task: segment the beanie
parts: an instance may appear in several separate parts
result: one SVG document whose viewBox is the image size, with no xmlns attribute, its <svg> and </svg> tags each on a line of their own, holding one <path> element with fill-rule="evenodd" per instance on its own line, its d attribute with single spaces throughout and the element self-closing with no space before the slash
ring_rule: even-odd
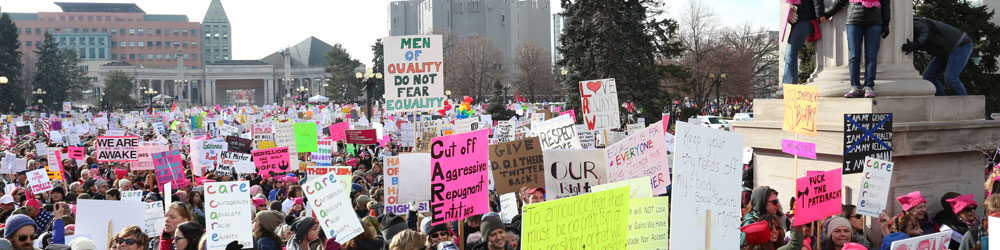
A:
<svg viewBox="0 0 1000 250">
<path fill-rule="evenodd" d="M 96 250 L 97 248 L 95 244 L 91 239 L 84 237 L 76 237 L 78 238 L 72 240 L 69 244 L 72 249 L 77 250 Z"/>
<path fill-rule="evenodd" d="M 306 216 L 296 219 L 292 226 L 293 230 L 295 234 L 295 239 L 300 242 L 304 239 L 309 232 L 313 226 L 317 224 L 315 218 Z"/>
<path fill-rule="evenodd" d="M 7 218 L 5 225 L 4 232 L 4 238 L 10 238 L 16 231 L 25 226 L 32 226 L 37 229 L 38 227 L 35 221 L 26 215 L 21 214 L 17 214 L 11 216 Z"/>
<path fill-rule="evenodd" d="M 844 244 L 842 250 L 867 250 L 867 248 L 860 244 L 851 242 L 848 242 Z"/>
<path fill-rule="evenodd" d="M 951 207 L 953 212 L 957 214 L 966 208 L 970 206 L 974 208 L 978 205 L 974 200 L 973 194 L 965 194 L 967 195 L 962 195 L 951 199 L 947 199 L 947 201 Z"/>
<path fill-rule="evenodd" d="M 842 227 L 846 227 L 851 230 L 851 225 L 849 221 L 845 218 L 839 216 L 835 216 L 828 220 L 828 225 L 826 228 L 826 235 L 827 237 L 831 237 L 832 232 L 837 228 Z"/>
<path fill-rule="evenodd" d="M 278 225 L 279 225 L 283 222 L 284 216 L 283 214 L 277 211 L 271 210 L 266 210 L 257 213 L 256 218 L 264 230 L 274 232 Z"/>
<path fill-rule="evenodd" d="M 255 207 L 258 206 L 266 206 L 267 204 L 266 200 L 262 198 L 253 198 L 252 200 Z"/>
<path fill-rule="evenodd" d="M 742 226 L 740 230 L 745 234 L 745 240 L 747 245 L 750 246 L 764 243 L 768 241 L 770 237 L 769 223 L 765 220 L 766 221 L 762 221 Z"/>
<path fill-rule="evenodd" d="M 334 238 L 331 238 L 327 240 L 325 244 L 325 250 L 338 250 L 342 247 L 341 246 Z"/>
<path fill-rule="evenodd" d="M 903 211 L 907 211 L 921 203 L 926 203 L 926 199 L 921 195 L 920 191 L 915 191 L 905 195 L 897 197 L 896 200 L 901 204 Z"/>
<path fill-rule="evenodd" d="M 486 216 L 488 217 L 483 217 L 480 223 L 480 232 L 482 232 L 482 237 L 485 241 L 489 241 L 489 236 L 494 230 L 499 229 L 505 229 L 505 224 L 501 221 L 499 217 L 495 216 Z"/>
</svg>

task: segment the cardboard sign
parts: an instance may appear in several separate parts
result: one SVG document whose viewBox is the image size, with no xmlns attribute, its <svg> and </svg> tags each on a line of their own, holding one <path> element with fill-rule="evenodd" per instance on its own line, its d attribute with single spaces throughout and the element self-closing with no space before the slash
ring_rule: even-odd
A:
<svg viewBox="0 0 1000 250">
<path fill-rule="evenodd" d="M 629 199 L 628 233 L 627 249 L 667 249 L 669 240 L 669 202 L 671 197 L 648 197 L 650 198 Z"/>
<path fill-rule="evenodd" d="M 375 129 L 364 129 L 362 130 L 346 130 L 345 133 L 347 142 L 353 144 L 370 145 L 378 144 L 378 140 Z"/>
<path fill-rule="evenodd" d="M 36 194 L 52 190 L 53 186 L 45 170 L 46 169 L 36 169 L 38 170 L 33 170 L 26 173 L 28 180 L 28 184 L 31 189 L 33 194 Z"/>
<path fill-rule="evenodd" d="M 544 150 L 553 149 L 582 149 L 578 135 L 573 120 L 571 120 L 569 116 L 560 116 L 556 118 L 535 124 L 532 125 L 532 131 L 539 139 Z"/>
<path fill-rule="evenodd" d="M 670 241 L 670 249 L 695 249 L 710 240 L 715 249 L 738 249 L 740 242 L 740 224 L 741 180 L 743 167 L 741 161 L 744 139 L 742 135 L 678 121 L 676 127 L 676 140 L 672 173 L 673 177 L 670 218 L 671 228 L 685 228 L 685 230 L 671 230 L 671 239 L 686 239 Z M 711 239 L 706 239 L 706 227 L 709 225 Z M 710 221 L 706 221 L 706 212 L 710 210 Z"/>
<path fill-rule="evenodd" d="M 181 164 L 182 158 L 180 153 L 177 149 L 170 151 L 166 151 L 152 154 L 152 157 L 154 162 L 155 176 L 160 189 L 158 190 L 164 190 L 162 186 L 166 183 L 171 183 L 173 188 L 183 188 L 187 186 L 189 182 L 186 178 L 184 171 L 184 167 Z"/>
<path fill-rule="evenodd" d="M 622 187 L 615 189 L 544 202 L 525 205 L 523 209 L 522 226 L 522 244 L 521 249 L 528 250 L 573 249 L 620 249 L 626 245 L 627 238 L 629 198 L 627 188 Z"/>
<path fill-rule="evenodd" d="M 127 202 L 112 200 L 79 199 L 77 206 L 76 229 L 75 234 L 82 234 L 91 235 L 90 239 L 96 242 L 109 242 L 109 235 L 118 233 L 123 229 L 129 226 L 145 225 L 145 207 L 143 203 L 135 202 Z M 107 249 L 107 244 L 95 244 L 98 250 L 103 250 Z"/>
<path fill-rule="evenodd" d="M 160 236 L 162 233 L 165 226 L 165 209 L 163 205 L 163 201 L 158 201 L 154 202 L 144 202 L 145 206 L 145 223 L 143 227 L 143 231 L 147 236 L 152 237 Z"/>
<path fill-rule="evenodd" d="M 139 138 L 135 136 L 102 136 L 97 138 L 95 145 L 97 153 L 97 160 L 100 162 L 112 162 L 116 161 L 123 162 L 132 162 L 138 160 L 137 152 L 139 144 Z"/>
<path fill-rule="evenodd" d="M 813 136 L 817 136 L 818 131 L 816 125 L 816 120 L 818 101 L 818 86 L 814 85 L 783 84 L 784 108 L 784 119 L 782 129 L 788 131 L 804 135 Z"/>
<path fill-rule="evenodd" d="M 435 225 L 462 219 L 468 216 L 486 213 L 490 211 L 489 202 L 488 178 L 489 166 L 488 129 L 434 138 L 431 147 L 432 166 L 431 177 L 431 209 L 434 214 L 431 221 Z"/>
<path fill-rule="evenodd" d="M 662 126 L 659 122 L 651 125 L 613 144 L 606 149 L 608 164 L 608 176 L 610 182 L 622 181 L 645 176 L 649 176 L 654 194 L 666 193 L 666 188 L 670 183 L 670 172 L 668 162 L 667 149 Z"/>
<path fill-rule="evenodd" d="M 252 157 L 254 164 L 258 170 L 258 175 L 268 176 L 272 176 L 292 170 L 291 168 L 288 151 L 289 151 L 288 147 L 279 147 L 276 148 L 256 150 L 252 151 Z"/>
<path fill-rule="evenodd" d="M 841 212 L 842 198 L 842 191 L 841 174 L 839 168 L 834 170 L 817 173 L 796 179 L 796 201 L 795 205 L 796 217 L 794 221 L 793 226 L 803 225 L 813 221 L 819 220 L 831 215 L 839 214 Z"/>
<path fill-rule="evenodd" d="M 409 153 L 409 154 L 399 154 L 399 175 L 406 177 L 399 179 L 399 196 L 398 194 L 399 203 L 408 203 L 416 201 L 419 202 L 431 200 L 431 166 L 432 158 L 430 153 Z"/>
<path fill-rule="evenodd" d="M 399 201 L 400 185 L 400 171 L 401 161 L 400 156 L 388 156 L 390 157 L 385 157 L 384 162 L 383 172 L 385 180 L 384 185 L 385 213 L 400 214 L 407 214 L 410 205 L 407 203 L 403 203 Z M 418 211 L 425 212 L 429 212 L 429 204 L 426 202 L 420 202 L 418 206 Z M 430 188 L 424 188 L 428 190 Z"/>
<path fill-rule="evenodd" d="M 253 141 L 250 139 L 243 138 L 236 136 L 226 136 L 225 141 L 228 146 L 227 151 L 247 154 L 251 154 L 250 153 L 252 149 L 252 145 Z"/>
<path fill-rule="evenodd" d="M 620 122 L 619 105 L 616 87 L 616 82 L 614 78 L 604 79 L 584 81 L 579 81 L 579 86 L 581 97 L 581 108 L 584 122 L 589 130 L 609 130 L 621 128 Z"/>
<path fill-rule="evenodd" d="M 892 161 L 891 157 L 892 141 L 892 113 L 867 113 L 865 114 L 845 114 L 844 150 L 844 155 L 843 174 L 862 173 L 865 157 L 870 157 L 887 161 Z"/>
<path fill-rule="evenodd" d="M 894 164 L 892 162 L 866 157 L 864 167 L 859 193 L 859 200 L 857 208 L 857 213 L 875 218 L 879 217 L 882 210 L 886 209 L 887 205 L 886 203 L 889 199 L 889 193 L 891 185 L 891 179 L 894 168 Z"/>
<path fill-rule="evenodd" d="M 348 192 L 344 188 L 334 173 L 328 173 L 322 177 L 307 181 L 303 187 L 304 192 L 308 200 L 307 205 L 311 207 L 321 226 L 324 234 L 334 236 L 337 242 L 343 244 L 360 234 L 364 231 L 358 218 L 352 207 L 352 202 L 348 196 Z"/>
<path fill-rule="evenodd" d="M 496 180 L 496 192 L 501 193 L 518 192 L 522 186 L 529 188 L 545 187 L 545 181 L 544 176 L 545 170 L 541 146 L 537 136 L 529 138 L 497 144 L 489 145 L 491 170 Z"/>
<path fill-rule="evenodd" d="M 205 212 L 207 241 L 206 242 L 207 249 L 226 249 L 227 244 L 235 240 L 245 246 L 253 245 L 253 236 L 251 231 L 253 214 L 253 206 L 250 202 L 250 185 L 248 181 L 232 181 L 230 182 L 215 182 L 205 183 Z"/>
<path fill-rule="evenodd" d="M 616 188 L 621 187 L 629 187 L 629 195 L 631 199 L 646 198 L 653 197 L 653 193 L 649 176 L 643 176 L 634 179 L 614 182 L 594 186 L 591 190 L 593 192 L 599 192 Z"/>
<path fill-rule="evenodd" d="M 941 232 L 904 239 L 893 241 L 889 250 L 922 250 L 926 249 L 930 250 L 937 249 L 948 249 L 954 232 L 951 230 L 947 230 Z M 991 241 L 994 237 L 989 237 Z M 988 245 L 993 246 L 993 243 Z"/>
<path fill-rule="evenodd" d="M 444 94 L 444 76 L 443 51 L 444 43 L 441 35 L 417 35 L 415 36 L 391 36 L 383 39 L 384 44 L 385 108 L 387 113 L 437 110 L 443 108 L 443 101 L 447 98 Z"/>
<path fill-rule="evenodd" d="M 782 139 L 782 152 L 794 155 L 811 159 L 816 159 L 816 148 L 814 143 L 804 142 L 786 139 Z"/>
<path fill-rule="evenodd" d="M 130 191 L 121 191 L 121 201 L 127 201 L 142 202 L 143 196 L 143 191 L 141 190 L 134 190 Z"/>
<path fill-rule="evenodd" d="M 315 122 L 304 122 L 302 123 L 295 123 L 294 126 L 295 140 L 297 152 L 317 152 L 317 127 Z"/>
<path fill-rule="evenodd" d="M 597 185 L 607 183 L 608 181 L 606 170 L 607 166 L 605 152 L 603 149 L 589 149 L 585 150 L 543 150 L 544 168 L 546 190 L 546 195 L 549 200 L 565 198 L 591 192 L 591 188 Z"/>
</svg>

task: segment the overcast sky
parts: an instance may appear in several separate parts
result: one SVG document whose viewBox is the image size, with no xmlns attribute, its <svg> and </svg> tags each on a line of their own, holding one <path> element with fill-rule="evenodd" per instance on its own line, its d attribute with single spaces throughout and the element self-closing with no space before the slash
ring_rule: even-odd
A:
<svg viewBox="0 0 1000 250">
<path fill-rule="evenodd" d="M 296 44 L 310 36 L 314 36 L 330 44 L 342 43 L 351 55 L 369 66 L 372 57 L 370 47 L 376 39 L 387 35 L 388 0 L 221 0 L 232 25 L 233 51 L 234 59 L 259 59 L 282 48 Z M 773 30 L 777 30 L 777 0 L 702 0 L 716 10 L 722 26 L 735 25 L 747 22 L 757 25 L 767 25 Z M 210 0 L 62 0 L 58 2 L 102 2 L 135 3 L 148 14 L 186 14 L 191 21 L 200 22 L 206 13 Z M 61 12 L 60 8 L 48 0 L 0 0 L 0 6 L 4 12 Z M 682 13 L 689 0 L 664 0 L 671 15 Z M 558 0 L 552 0 L 553 13 L 560 10 Z M 723 15 L 719 13 L 740 13 L 733 15 Z"/>
</svg>

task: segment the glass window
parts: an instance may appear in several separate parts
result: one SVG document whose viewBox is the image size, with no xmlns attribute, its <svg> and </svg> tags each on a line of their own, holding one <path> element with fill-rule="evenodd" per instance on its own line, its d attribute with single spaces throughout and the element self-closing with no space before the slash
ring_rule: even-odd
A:
<svg viewBox="0 0 1000 250">
<path fill-rule="evenodd" d="M 97 21 L 103 21 L 103 16 L 97 16 Z"/>
<path fill-rule="evenodd" d="M 193 47 L 197 47 L 197 44 L 199 43 L 195 42 L 191 42 L 191 46 Z"/>
<path fill-rule="evenodd" d="M 27 34 L 31 34 L 32 29 L 30 28 L 25 28 L 25 33 Z"/>
<path fill-rule="evenodd" d="M 129 60 L 136 60 L 136 55 L 134 54 L 129 54 Z"/>
<path fill-rule="evenodd" d="M 75 21 L 75 19 L 76 21 L 75 16 L 71 16 L 69 17 L 70 21 Z"/>
<path fill-rule="evenodd" d="M 156 59 L 162 59 L 162 54 L 156 54 Z"/>
<path fill-rule="evenodd" d="M 187 42 L 182 42 L 182 46 L 184 47 L 188 47 L 189 43 Z"/>
<path fill-rule="evenodd" d="M 135 42 L 129 42 L 129 47 L 135 47 Z"/>
<path fill-rule="evenodd" d="M 147 41 L 146 44 L 147 47 L 151 47 L 153 46 L 153 42 L 151 41 Z"/>
<path fill-rule="evenodd" d="M 95 45 L 96 43 L 95 44 L 95 39 L 94 37 L 90 37 L 88 40 L 88 44 L 91 45 Z"/>
<path fill-rule="evenodd" d="M 32 41 L 26 41 L 25 45 L 27 46 L 25 47 L 32 47 Z"/>
<path fill-rule="evenodd" d="M 41 30 L 41 28 L 35 28 L 35 33 L 40 33 L 38 34 L 42 33 Z"/>
<path fill-rule="evenodd" d="M 182 29 L 184 30 L 180 30 L 182 31 L 182 35 L 188 35 L 188 30 L 186 29 Z"/>
<path fill-rule="evenodd" d="M 113 21 L 112 20 L 111 16 L 105 16 L 105 20 L 109 21 Z"/>
<path fill-rule="evenodd" d="M 97 30 L 97 28 L 92 28 L 91 31 L 93 33 L 97 33 L 98 28 Z"/>
<path fill-rule="evenodd" d="M 198 56 L 197 54 L 191 54 L 192 58 L 193 59 L 197 60 Z"/>
<path fill-rule="evenodd" d="M 105 53 L 105 49 L 103 48 L 98 48 L 98 58 L 100 59 L 104 59 L 106 58 Z"/>
<path fill-rule="evenodd" d="M 178 29 L 174 29 L 173 32 L 174 36 L 175 35 L 179 34 L 179 30 Z"/>
<path fill-rule="evenodd" d="M 84 58 L 86 58 L 86 52 L 85 54 L 86 50 L 83 48 L 79 48 L 78 50 L 78 54 L 81 59 Z"/>
<path fill-rule="evenodd" d="M 165 58 L 167 59 L 171 59 L 172 57 L 172 55 L 168 53 L 169 54 L 165 54 Z"/>
<path fill-rule="evenodd" d="M 129 29 L 129 33 L 130 35 L 134 35 L 135 34 L 135 30 L 136 29 L 133 28 Z"/>
<path fill-rule="evenodd" d="M 106 28 L 102 28 L 102 33 L 108 33 L 108 30 Z"/>
<path fill-rule="evenodd" d="M 88 57 L 91 58 L 96 58 L 96 53 L 94 52 L 96 52 L 95 48 L 89 48 L 88 51 L 89 52 Z"/>
<path fill-rule="evenodd" d="M 74 28 L 73 31 L 75 33 L 79 33 L 79 28 Z"/>
<path fill-rule="evenodd" d="M 147 59 L 152 60 L 154 58 L 153 55 L 154 54 L 147 54 Z"/>
<path fill-rule="evenodd" d="M 93 21 L 93 16 L 87 16 L 87 21 Z"/>
<path fill-rule="evenodd" d="M 118 58 L 117 59 L 117 54 L 111 54 L 111 59 L 113 60 L 117 60 Z"/>
<path fill-rule="evenodd" d="M 160 35 L 162 33 L 161 31 L 163 30 L 159 29 L 156 29 L 155 32 L 156 35 Z"/>
<path fill-rule="evenodd" d="M 157 41 L 156 44 L 157 48 L 158 47 L 162 46 L 162 42 L 161 41 Z"/>
<path fill-rule="evenodd" d="M 144 35 L 144 29 L 140 29 L 142 28 L 138 29 L 138 34 L 140 35 Z"/>
<path fill-rule="evenodd" d="M 138 42 L 138 47 L 144 47 L 145 43 L 143 42 Z"/>
<path fill-rule="evenodd" d="M 139 60 L 145 60 L 145 54 L 139 54 Z"/>
<path fill-rule="evenodd" d="M 174 47 L 178 47 L 180 46 L 180 42 L 174 41 L 173 44 Z"/>
<path fill-rule="evenodd" d="M 126 29 L 122 28 L 120 29 L 119 30 L 120 35 L 121 34 L 125 34 L 125 30 Z"/>
<path fill-rule="evenodd" d="M 191 34 L 193 35 L 197 35 L 197 29 L 191 29 Z"/>
<path fill-rule="evenodd" d="M 122 41 L 120 42 L 119 43 L 119 47 L 126 47 L 126 42 Z"/>
</svg>

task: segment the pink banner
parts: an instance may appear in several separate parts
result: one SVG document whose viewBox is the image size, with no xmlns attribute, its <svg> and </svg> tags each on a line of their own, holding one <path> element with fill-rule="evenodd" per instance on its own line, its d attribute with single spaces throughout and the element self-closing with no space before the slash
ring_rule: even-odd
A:
<svg viewBox="0 0 1000 250">
<path fill-rule="evenodd" d="M 488 179 L 489 163 L 488 128 L 470 132 L 439 137 L 434 138 L 431 144 L 432 169 L 431 173 L 431 209 L 434 215 L 432 223 L 436 225 L 462 219 L 468 216 L 490 212 L 489 202 Z"/>
<path fill-rule="evenodd" d="M 812 159 L 816 159 L 816 149 L 814 143 L 796 141 L 794 140 L 782 139 L 782 152 L 798 156 Z"/>
<path fill-rule="evenodd" d="M 366 129 L 364 130 L 347 130 L 343 133 L 347 136 L 347 142 L 352 144 L 371 145 L 378 144 L 378 140 L 376 130 L 372 129 Z"/>
<path fill-rule="evenodd" d="M 152 156 L 154 162 L 155 174 L 156 179 L 159 186 L 159 190 L 163 190 L 163 185 L 168 182 L 172 184 L 172 189 L 181 189 L 187 186 L 191 182 L 186 179 L 184 172 L 185 170 L 181 163 L 182 158 L 179 150 L 174 150 L 155 153 Z"/>
<path fill-rule="evenodd" d="M 339 123 L 333 124 L 329 126 L 329 131 L 331 138 L 332 141 L 337 141 L 344 140 L 346 139 L 345 134 L 344 132 L 350 128 L 350 126 L 349 122 L 343 122 Z"/>
<path fill-rule="evenodd" d="M 279 147 L 275 148 L 255 150 L 251 152 L 254 164 L 258 170 L 258 174 L 263 176 L 264 178 L 286 172 L 290 170 L 290 161 L 288 147 Z"/>
<path fill-rule="evenodd" d="M 832 170 L 811 175 L 797 179 L 796 191 L 795 216 L 793 226 L 799 226 L 814 221 L 822 219 L 828 216 L 841 213 L 842 197 L 842 180 L 841 169 L 837 168 Z"/>
<path fill-rule="evenodd" d="M 576 121 L 575 112 L 575 110 L 574 109 L 571 109 L 567 110 L 560 112 L 560 116 L 567 114 L 569 114 L 571 118 L 574 122 Z"/>
</svg>

